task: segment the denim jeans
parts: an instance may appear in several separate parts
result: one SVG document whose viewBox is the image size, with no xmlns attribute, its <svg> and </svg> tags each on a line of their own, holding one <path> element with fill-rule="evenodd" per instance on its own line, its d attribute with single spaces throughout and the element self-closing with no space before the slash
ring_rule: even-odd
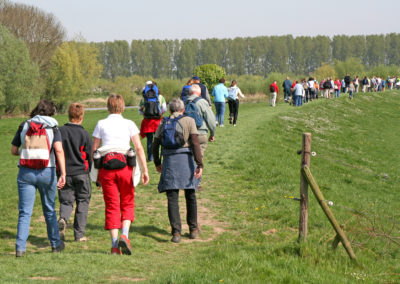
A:
<svg viewBox="0 0 400 284">
<path fill-rule="evenodd" d="M 340 96 L 340 90 L 339 89 L 335 89 L 335 98 L 341 97 Z"/>
<path fill-rule="evenodd" d="M 295 106 L 302 106 L 302 101 L 303 97 L 301 96 L 294 96 L 295 100 Z"/>
<path fill-rule="evenodd" d="M 57 218 L 55 207 L 55 202 L 57 191 L 57 181 L 55 168 L 47 168 L 38 170 L 20 167 L 17 179 L 19 198 L 19 213 L 16 243 L 16 251 L 26 251 L 26 243 L 29 235 L 30 223 L 35 200 L 36 188 L 39 191 L 41 199 L 43 213 L 46 222 L 48 238 L 53 249 L 60 245 L 60 241 Z"/>
<path fill-rule="evenodd" d="M 147 151 L 148 161 L 153 161 L 153 154 L 152 149 L 153 137 L 154 133 L 146 133 L 147 141 Z"/>
<path fill-rule="evenodd" d="M 223 125 L 224 119 L 225 106 L 225 102 L 215 102 L 216 114 L 216 121 L 220 124 L 218 125 Z"/>
<path fill-rule="evenodd" d="M 291 90 L 289 89 L 284 89 L 284 100 L 287 101 L 290 99 L 291 94 Z"/>
</svg>

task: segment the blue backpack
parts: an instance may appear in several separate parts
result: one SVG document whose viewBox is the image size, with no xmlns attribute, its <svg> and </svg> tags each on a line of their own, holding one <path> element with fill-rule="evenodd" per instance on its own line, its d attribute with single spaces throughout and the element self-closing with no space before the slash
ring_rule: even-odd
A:
<svg viewBox="0 0 400 284">
<path fill-rule="evenodd" d="M 144 117 L 147 118 L 160 118 L 161 116 L 161 109 L 159 103 L 159 94 L 157 86 L 152 84 L 150 85 L 146 85 L 146 86 L 143 92 L 144 104 Z"/>
<path fill-rule="evenodd" d="M 196 105 L 196 102 L 201 99 L 201 97 L 197 97 L 197 98 L 191 101 L 188 101 L 188 99 L 185 103 L 185 110 L 184 115 L 188 116 L 194 119 L 196 124 L 197 129 L 198 128 L 202 126 L 203 122 L 203 118 L 199 113 L 199 111 Z"/>
<path fill-rule="evenodd" d="M 183 117 L 183 115 L 179 115 L 178 117 L 172 119 L 168 117 L 163 118 L 163 126 L 161 144 L 164 148 L 169 149 L 177 149 L 183 146 L 185 143 L 182 131 L 180 131 L 176 129 L 179 119 Z"/>
</svg>

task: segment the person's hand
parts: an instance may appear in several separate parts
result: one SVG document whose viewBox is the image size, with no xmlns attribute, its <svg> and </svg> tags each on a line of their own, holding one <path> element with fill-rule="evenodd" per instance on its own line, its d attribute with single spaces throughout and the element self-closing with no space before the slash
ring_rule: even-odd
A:
<svg viewBox="0 0 400 284">
<path fill-rule="evenodd" d="M 209 142 L 214 142 L 215 140 L 214 136 L 210 136 L 209 138 Z"/>
<path fill-rule="evenodd" d="M 201 177 L 203 169 L 201 168 L 197 168 L 194 174 L 195 178 L 198 179 Z"/>
<path fill-rule="evenodd" d="M 57 184 L 57 188 L 60 189 L 62 189 L 65 185 L 66 181 L 66 177 L 65 175 L 61 175 L 58 180 Z"/>
<path fill-rule="evenodd" d="M 158 173 L 162 173 L 162 165 L 161 164 L 157 166 L 156 165 L 156 169 Z"/>
<path fill-rule="evenodd" d="M 142 183 L 144 186 L 148 184 L 149 182 L 149 177 L 148 172 L 143 172 L 142 175 L 141 179 Z"/>
</svg>

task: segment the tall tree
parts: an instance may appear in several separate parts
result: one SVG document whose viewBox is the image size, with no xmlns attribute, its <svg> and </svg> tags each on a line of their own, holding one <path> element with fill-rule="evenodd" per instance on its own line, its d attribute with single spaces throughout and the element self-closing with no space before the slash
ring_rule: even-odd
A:
<svg viewBox="0 0 400 284">
<path fill-rule="evenodd" d="M 54 15 L 45 12 L 36 7 L 17 3 L 12 3 L 4 0 L 0 2 L 0 23 L 10 30 L 16 37 L 24 40 L 28 47 L 31 59 L 36 62 L 42 71 L 46 70 L 50 60 L 54 52 L 57 48 L 65 39 L 65 31 L 60 22 L 56 19 Z"/>
<path fill-rule="evenodd" d="M 368 35 L 370 36 L 366 36 L 366 48 L 367 66 L 371 67 L 381 65 L 379 64 L 384 64 L 385 54 L 385 43 L 384 36 L 382 35 Z"/>
<path fill-rule="evenodd" d="M 80 95 L 91 92 L 97 79 L 100 77 L 101 71 L 101 66 L 98 62 L 97 57 L 98 56 L 96 47 L 87 43 L 65 42 L 57 49 L 52 58 L 50 67 L 47 76 L 46 97 L 53 100 L 63 110 L 67 103 L 67 102 L 78 99 Z"/>
<path fill-rule="evenodd" d="M 143 76 L 150 76 L 152 73 L 152 58 L 150 42 L 149 41 L 137 40 L 133 40 L 131 44 L 131 52 L 132 72 L 133 74 L 137 74 Z"/>
<path fill-rule="evenodd" d="M 6 113 L 11 113 L 19 109 L 23 111 L 28 111 L 33 103 L 38 99 L 37 88 L 39 73 L 37 65 L 31 62 L 27 47 L 23 41 L 17 39 L 4 27 L 0 23 L 0 104 Z"/>
<path fill-rule="evenodd" d="M 190 76 L 192 76 L 192 72 L 194 67 L 198 65 L 197 62 L 197 56 L 199 48 L 199 41 L 195 39 L 187 40 L 183 39 L 181 42 L 179 53 L 177 60 L 177 74 L 178 78 L 182 78 Z"/>
</svg>

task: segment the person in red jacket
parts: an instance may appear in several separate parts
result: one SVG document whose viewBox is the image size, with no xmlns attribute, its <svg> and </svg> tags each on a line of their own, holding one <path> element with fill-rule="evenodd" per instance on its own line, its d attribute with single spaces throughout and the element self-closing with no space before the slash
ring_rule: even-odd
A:
<svg viewBox="0 0 400 284">
<path fill-rule="evenodd" d="M 279 88 L 278 88 L 276 80 L 274 80 L 272 84 L 269 86 L 270 92 L 270 105 L 273 107 L 275 107 L 276 99 L 278 93 L 279 95 Z"/>
</svg>

